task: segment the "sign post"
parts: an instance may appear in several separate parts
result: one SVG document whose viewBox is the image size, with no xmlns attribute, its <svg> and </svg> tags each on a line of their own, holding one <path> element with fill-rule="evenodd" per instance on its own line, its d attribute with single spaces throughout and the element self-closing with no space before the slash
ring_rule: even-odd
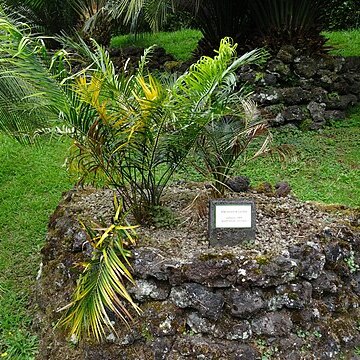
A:
<svg viewBox="0 0 360 360">
<path fill-rule="evenodd" d="M 217 200 L 210 200 L 209 205 L 209 238 L 211 246 L 235 246 L 246 240 L 255 240 L 255 222 L 256 214 L 254 201 L 250 200 L 236 199 L 219 199 Z"/>
</svg>

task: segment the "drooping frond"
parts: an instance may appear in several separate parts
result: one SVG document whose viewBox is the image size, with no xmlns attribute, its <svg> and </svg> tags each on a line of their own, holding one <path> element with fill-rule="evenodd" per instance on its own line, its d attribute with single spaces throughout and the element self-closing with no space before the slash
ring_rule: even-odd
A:
<svg viewBox="0 0 360 360">
<path fill-rule="evenodd" d="M 67 310 L 65 314 L 58 324 L 69 329 L 69 335 L 74 334 L 77 340 L 85 336 L 94 337 L 99 341 L 103 339 L 107 330 L 116 331 L 110 317 L 111 312 L 127 325 L 133 318 L 128 308 L 128 304 L 138 314 L 141 310 L 133 301 L 126 289 L 126 282 L 134 283 L 129 260 L 131 253 L 126 247 L 135 243 L 135 227 L 126 223 L 121 215 L 122 209 L 120 204 L 116 210 L 113 224 L 107 227 L 97 225 L 95 228 L 85 227 L 91 239 L 89 241 L 93 249 L 93 255 L 91 260 L 83 265 L 84 269 L 78 280 L 71 303 L 58 311 Z"/>
</svg>

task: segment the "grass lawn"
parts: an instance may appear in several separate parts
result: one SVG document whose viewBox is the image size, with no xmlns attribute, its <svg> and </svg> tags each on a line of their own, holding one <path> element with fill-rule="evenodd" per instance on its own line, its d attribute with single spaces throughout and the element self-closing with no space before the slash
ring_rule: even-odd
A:
<svg viewBox="0 0 360 360">
<path fill-rule="evenodd" d="M 351 112 L 347 120 L 336 122 L 330 127 L 318 132 L 308 131 L 302 131 L 291 128 L 274 131 L 274 141 L 278 144 L 291 144 L 295 150 L 296 157 L 285 162 L 265 157 L 257 159 L 244 168 L 239 164 L 238 173 L 248 175 L 255 185 L 264 181 L 274 184 L 280 181 L 285 181 L 289 182 L 296 196 L 305 201 L 309 200 L 318 202 L 343 204 L 354 207 L 360 207 L 360 106 Z"/>
<path fill-rule="evenodd" d="M 334 48 L 330 53 L 334 55 L 347 56 L 360 56 L 360 29 L 353 29 L 355 30 L 342 31 L 328 32 L 324 32 L 323 35 L 329 39 L 326 44 Z"/>
<path fill-rule="evenodd" d="M 188 60 L 195 49 L 199 40 L 201 39 L 202 35 L 200 31 L 191 29 L 184 29 L 172 33 L 168 32 L 161 32 L 154 34 L 150 33 L 140 34 L 135 37 L 134 35 L 122 35 L 113 37 L 111 41 L 111 47 L 118 48 L 134 45 L 142 47 L 148 47 L 154 44 L 156 44 L 164 48 L 169 53 L 175 56 L 176 59 L 181 60 Z M 347 56 L 360 56 L 360 29 L 353 29 L 355 30 L 328 32 L 323 32 L 323 34 L 328 40 L 326 45 L 331 47 L 333 49 L 329 52 L 334 55 Z"/>
<path fill-rule="evenodd" d="M 199 30 L 185 29 L 173 32 L 161 32 L 154 34 L 148 33 L 144 34 L 140 34 L 135 37 L 134 35 L 124 35 L 113 37 L 111 41 L 111 47 L 118 48 L 134 45 L 142 47 L 148 47 L 155 44 L 164 48 L 169 53 L 173 55 L 178 60 L 187 60 L 190 58 L 193 51 L 196 47 L 198 42 L 202 36 Z"/>
<path fill-rule="evenodd" d="M 40 263 L 40 256 L 39 251 L 44 243 L 48 218 L 60 199 L 62 192 L 71 187 L 64 168 L 61 166 L 64 161 L 67 144 L 61 143 L 43 144 L 42 148 L 22 146 L 5 136 L 1 135 L 0 140 L 0 301 L 0 358 L 9 359 L 32 359 L 37 346 L 37 341 L 35 336 L 31 334 L 31 311 L 28 307 L 30 289 L 34 287 L 36 273 Z"/>
<path fill-rule="evenodd" d="M 264 182 L 268 182 L 273 185 L 281 181 L 287 181 L 290 185 L 294 194 L 301 200 L 321 202 L 329 204 L 341 204 L 353 207 L 360 207 L 360 145 L 360 106 L 351 111 L 346 120 L 334 122 L 331 126 L 317 132 L 313 131 L 302 131 L 295 128 L 286 127 L 272 130 L 274 137 L 274 145 L 290 144 L 294 154 L 285 161 L 280 161 L 277 156 L 264 156 L 245 163 L 240 158 L 235 166 L 234 175 L 246 175 L 251 179 L 251 186 L 255 187 Z M 176 180 L 185 180 L 189 178 L 197 182 L 204 179 L 194 170 L 188 167 L 176 174 Z"/>
</svg>

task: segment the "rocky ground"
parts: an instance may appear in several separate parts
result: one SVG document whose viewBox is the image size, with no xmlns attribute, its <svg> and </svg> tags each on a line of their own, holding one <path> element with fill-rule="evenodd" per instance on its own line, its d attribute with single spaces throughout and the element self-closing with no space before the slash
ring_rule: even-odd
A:
<svg viewBox="0 0 360 360">
<path fill-rule="evenodd" d="M 282 254 L 289 246 L 301 243 L 305 243 L 317 233 L 335 233 L 341 231 L 342 227 L 351 224 L 358 227 L 359 215 L 359 210 L 352 210 L 340 205 L 322 205 L 311 202 L 302 202 L 290 193 L 279 194 L 268 184 L 262 184 L 258 188 L 238 193 L 230 191 L 226 193 L 225 198 L 232 199 L 249 199 L 255 201 L 256 213 L 256 240 L 247 240 L 240 242 L 238 247 L 232 249 L 232 251 L 242 251 L 251 250 L 263 254 Z M 211 190 L 203 183 L 185 183 L 172 186 L 166 189 L 163 199 L 163 206 L 169 210 L 158 215 L 155 220 L 157 226 L 141 227 L 137 231 L 139 237 L 137 241 L 139 246 L 154 246 L 172 256 L 178 254 L 182 257 L 189 255 L 194 251 L 205 252 L 209 249 L 208 234 L 208 202 L 212 197 Z M 114 210 L 112 205 L 113 191 L 109 190 L 88 190 L 72 193 L 73 200 L 70 205 L 85 219 L 98 221 L 100 219 L 110 220 Z"/>
</svg>

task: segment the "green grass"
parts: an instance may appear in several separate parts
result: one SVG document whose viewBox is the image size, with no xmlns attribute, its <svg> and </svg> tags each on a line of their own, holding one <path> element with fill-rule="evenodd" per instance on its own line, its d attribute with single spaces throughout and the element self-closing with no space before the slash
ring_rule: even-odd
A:
<svg viewBox="0 0 360 360">
<path fill-rule="evenodd" d="M 343 204 L 354 207 L 360 207 L 360 106 L 350 114 L 347 120 L 336 122 L 330 127 L 318 132 L 302 131 L 293 128 L 274 131 L 276 144 L 289 144 L 294 147 L 296 156 L 294 159 L 289 158 L 287 162 L 283 162 L 267 157 L 260 158 L 250 162 L 246 168 L 239 166 L 237 173 L 249 176 L 254 185 L 266 181 L 274 184 L 280 181 L 287 181 L 291 186 L 295 195 L 301 200 Z"/>
<path fill-rule="evenodd" d="M 142 47 L 148 47 L 154 44 L 156 44 L 164 48 L 169 53 L 174 55 L 177 60 L 186 60 L 190 59 L 193 52 L 202 36 L 199 30 L 185 29 L 174 32 L 161 32 L 154 34 L 147 33 L 136 36 L 132 35 L 122 35 L 111 38 L 111 47 L 118 48 L 134 45 Z M 323 32 L 323 34 L 328 40 L 326 44 L 334 48 L 329 52 L 334 55 L 347 56 L 360 56 L 360 29 L 353 29 L 355 30 L 327 32 Z"/>
<path fill-rule="evenodd" d="M 314 201 L 329 204 L 341 204 L 353 207 L 360 207 L 360 107 L 353 109 L 346 120 L 333 122 L 330 126 L 317 132 L 313 131 L 303 131 L 290 127 L 285 127 L 281 129 L 271 129 L 274 136 L 273 145 L 290 145 L 293 153 L 284 161 L 280 161 L 279 156 L 265 156 L 246 162 L 239 158 L 234 170 L 234 176 L 243 175 L 250 177 L 252 187 L 255 187 L 264 182 L 268 182 L 273 185 L 281 181 L 287 181 L 290 185 L 294 195 L 303 201 Z M 189 166 L 176 174 L 175 180 L 183 180 L 203 181 L 202 176 Z M 255 145 L 254 142 L 253 150 L 249 149 L 249 155 L 254 153 Z"/>
<path fill-rule="evenodd" d="M 323 35 L 329 39 L 326 44 L 334 48 L 330 53 L 334 55 L 347 56 L 360 56 L 360 29 L 353 29 L 355 30 L 344 31 L 324 32 Z"/>
<path fill-rule="evenodd" d="M 164 48 L 166 52 L 172 54 L 178 60 L 187 60 L 191 58 L 193 50 L 196 48 L 198 42 L 202 36 L 199 30 L 186 29 L 173 32 L 161 32 L 153 34 L 145 33 L 147 34 L 140 34 L 135 37 L 134 35 L 124 35 L 113 37 L 111 41 L 111 47 L 118 48 L 134 45 L 142 47 L 148 47 L 155 44 Z"/>
<path fill-rule="evenodd" d="M 64 161 L 66 150 L 68 145 L 63 143 L 44 143 L 42 148 L 22 146 L 5 136 L 1 135 L 0 140 L 0 301 L 0 357 L 7 359 L 33 359 L 37 346 L 37 340 L 31 330 L 31 315 L 32 311 L 29 305 L 29 294 L 35 283 L 36 274 L 40 263 L 40 249 L 44 243 L 48 218 L 58 203 L 62 192 L 71 186 L 65 171 L 61 166 Z"/>
</svg>

